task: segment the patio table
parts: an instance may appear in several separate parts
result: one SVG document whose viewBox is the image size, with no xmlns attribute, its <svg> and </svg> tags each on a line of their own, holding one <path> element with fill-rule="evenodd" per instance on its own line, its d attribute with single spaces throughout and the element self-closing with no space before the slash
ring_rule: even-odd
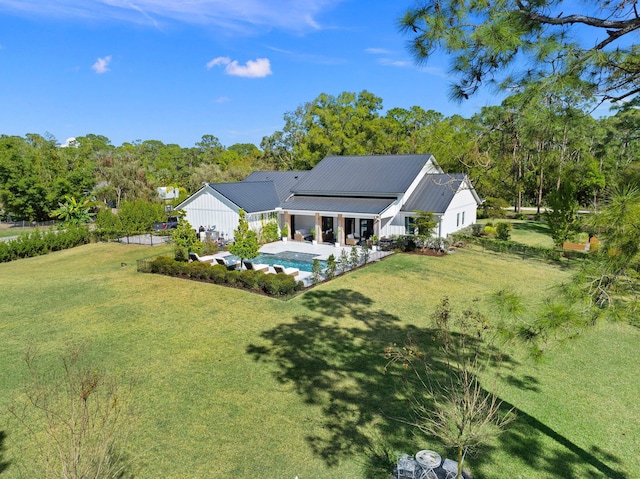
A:
<svg viewBox="0 0 640 479">
<path fill-rule="evenodd" d="M 423 477 L 435 477 L 435 469 L 439 467 L 442 461 L 442 459 L 440 455 L 434 451 L 430 450 L 421 450 L 415 454 L 415 458 L 416 462 L 420 465 L 424 472 Z M 432 476 L 428 476 L 429 472 Z"/>
</svg>

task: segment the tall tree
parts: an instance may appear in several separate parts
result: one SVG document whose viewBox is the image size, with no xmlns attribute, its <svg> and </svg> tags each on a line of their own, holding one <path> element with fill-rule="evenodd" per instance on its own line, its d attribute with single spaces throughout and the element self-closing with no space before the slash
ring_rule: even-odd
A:
<svg viewBox="0 0 640 479">
<path fill-rule="evenodd" d="M 431 0 L 419 2 L 415 7 L 409 8 L 399 22 L 400 28 L 410 36 L 410 49 L 418 62 L 424 62 L 438 50 L 452 55 L 452 69 L 461 79 L 452 87 L 451 96 L 457 99 L 468 98 L 484 83 L 492 83 L 504 87 L 520 86 L 538 82 L 548 85 L 585 83 L 592 94 L 615 101 L 631 97 L 640 91 L 640 65 L 636 33 L 640 27 L 640 18 L 637 13 L 637 0 L 588 0 L 578 3 L 562 0 L 543 0 L 533 1 L 511 0 L 484 1 L 468 0 Z"/>
</svg>

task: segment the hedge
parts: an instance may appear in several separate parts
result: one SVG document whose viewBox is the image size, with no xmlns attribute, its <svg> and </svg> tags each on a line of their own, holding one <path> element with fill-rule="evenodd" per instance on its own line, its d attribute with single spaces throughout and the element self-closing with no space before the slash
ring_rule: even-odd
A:
<svg viewBox="0 0 640 479">
<path fill-rule="evenodd" d="M 558 261 L 563 257 L 570 259 L 586 259 L 590 257 L 587 253 L 536 246 L 531 246 L 511 241 L 500 240 L 484 237 L 478 237 L 473 235 L 460 233 L 453 236 L 456 242 L 465 242 L 477 244 L 488 250 L 500 253 L 517 255 L 524 259 L 531 258 L 535 258 L 550 261 Z"/>
<path fill-rule="evenodd" d="M 80 226 L 70 225 L 65 228 L 56 230 L 50 229 L 43 231 L 38 230 L 20 235 L 17 239 L 8 241 L 0 242 L 0 262 L 7 262 L 19 259 L 43 255 L 55 251 L 62 250 L 89 243 L 91 238 L 91 234 L 86 226 Z"/>
<path fill-rule="evenodd" d="M 138 271 L 143 272 L 161 274 L 177 277 L 189 278 L 245 289 L 251 291 L 259 291 L 272 296 L 286 296 L 302 289 L 304 284 L 293 276 L 284 274 L 267 274 L 261 271 L 247 270 L 229 270 L 223 265 L 211 265 L 207 263 L 193 262 L 189 263 L 177 261 L 171 257 L 160 256 L 152 260 L 138 260 Z"/>
</svg>

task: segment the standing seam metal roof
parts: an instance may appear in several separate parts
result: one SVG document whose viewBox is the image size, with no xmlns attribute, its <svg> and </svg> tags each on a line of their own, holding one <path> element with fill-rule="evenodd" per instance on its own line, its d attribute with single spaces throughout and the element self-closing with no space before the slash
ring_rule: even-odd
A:
<svg viewBox="0 0 640 479">
<path fill-rule="evenodd" d="M 250 174 L 243 182 L 260 181 L 272 181 L 274 184 L 276 192 L 281 202 L 286 200 L 291 195 L 291 191 L 294 185 L 306 175 L 309 171 L 257 171 Z"/>
<path fill-rule="evenodd" d="M 233 183 L 212 183 L 208 185 L 240 208 L 249 213 L 273 210 L 280 205 L 280 200 L 276 192 L 276 189 L 272 181 L 245 181 Z"/>
<path fill-rule="evenodd" d="M 283 209 L 290 211 L 319 211 L 345 213 L 374 214 L 379 214 L 385 210 L 397 198 L 361 198 L 339 197 L 298 196 L 297 196 L 297 195 L 282 204 Z"/>
<path fill-rule="evenodd" d="M 429 153 L 422 155 L 380 155 L 358 156 L 327 156 L 303 177 L 293 188 L 293 192 L 297 195 L 371 196 L 394 196 L 405 192 L 429 160 L 433 158 Z"/>
<path fill-rule="evenodd" d="M 447 208 L 466 177 L 464 174 L 429 174 L 424 177 L 410 197 L 400 210 L 405 212 L 418 210 L 432 212 L 438 214 L 444 214 Z"/>
</svg>

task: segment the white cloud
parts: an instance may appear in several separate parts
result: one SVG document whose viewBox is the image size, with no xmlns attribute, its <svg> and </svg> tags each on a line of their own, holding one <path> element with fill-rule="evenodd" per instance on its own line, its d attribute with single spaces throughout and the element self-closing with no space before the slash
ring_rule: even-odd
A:
<svg viewBox="0 0 640 479">
<path fill-rule="evenodd" d="M 31 16 L 36 15 L 48 18 L 70 18 L 106 20 L 113 19 L 150 25 L 159 28 L 163 22 L 177 21 L 189 24 L 213 25 L 227 31 L 237 31 L 273 28 L 298 32 L 312 31 L 323 28 L 316 17 L 346 0 L 232 0 L 58 0 L 0 0 L 0 10 L 16 12 Z"/>
<path fill-rule="evenodd" d="M 225 67 L 224 72 L 229 75 L 251 78 L 262 78 L 272 74 L 270 62 L 268 58 L 259 58 L 247 61 L 245 65 L 240 65 L 237 60 L 232 60 L 227 57 L 216 57 L 206 64 L 208 70 L 217 65 L 224 65 Z"/>
<path fill-rule="evenodd" d="M 231 101 L 230 98 L 229 98 L 225 96 L 220 96 L 222 97 L 218 97 L 215 101 L 217 103 L 227 103 Z"/>
<path fill-rule="evenodd" d="M 66 139 L 64 143 L 59 146 L 63 148 L 74 146 L 72 147 L 77 147 L 76 138 L 74 137 L 70 137 Z"/>
<path fill-rule="evenodd" d="M 98 74 L 103 74 L 111 70 L 108 67 L 109 63 L 110 63 L 112 58 L 110 54 L 107 56 L 102 58 L 98 58 L 91 68 Z"/>
<path fill-rule="evenodd" d="M 209 61 L 206 65 L 207 69 L 210 69 L 217 65 L 226 65 L 230 63 L 231 59 L 228 57 L 217 57 Z"/>
<path fill-rule="evenodd" d="M 390 51 L 382 48 L 366 48 L 365 51 L 367 53 L 377 55 L 387 55 L 391 53 Z"/>
</svg>

